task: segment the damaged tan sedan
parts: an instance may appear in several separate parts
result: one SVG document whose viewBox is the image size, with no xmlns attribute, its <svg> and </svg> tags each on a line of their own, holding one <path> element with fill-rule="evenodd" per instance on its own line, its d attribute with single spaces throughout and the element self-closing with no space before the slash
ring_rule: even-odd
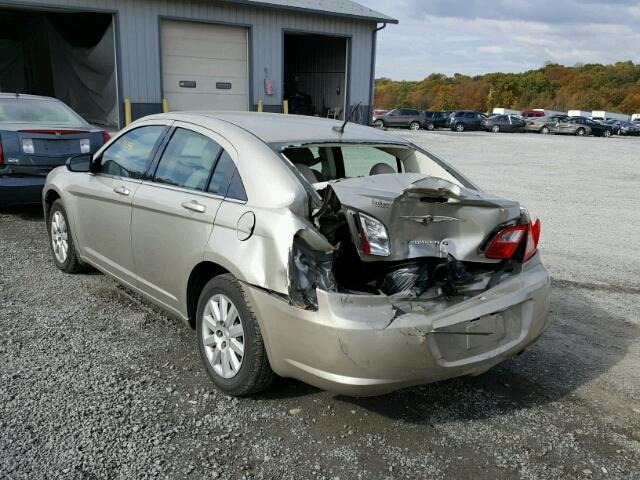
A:
<svg viewBox="0 0 640 480">
<path fill-rule="evenodd" d="M 198 349 L 207 372 L 219 389 L 231 395 L 248 395 L 267 388 L 276 374 L 292 377 L 327 390 L 354 396 L 382 394 L 399 388 L 464 375 L 476 375 L 521 352 L 546 329 L 549 300 L 549 277 L 536 250 L 541 227 L 519 204 L 485 193 L 440 159 L 406 141 L 376 129 L 317 118 L 253 113 L 195 113 L 158 114 L 133 123 L 93 156 L 80 154 L 50 173 L 42 196 L 53 260 L 62 271 L 73 273 L 92 265 L 196 328 Z"/>
</svg>

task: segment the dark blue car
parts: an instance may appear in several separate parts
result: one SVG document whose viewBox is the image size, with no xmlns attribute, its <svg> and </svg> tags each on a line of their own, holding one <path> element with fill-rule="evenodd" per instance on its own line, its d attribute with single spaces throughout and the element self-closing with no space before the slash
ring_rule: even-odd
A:
<svg viewBox="0 0 640 480">
<path fill-rule="evenodd" d="M 48 172 L 58 166 L 63 165 L 69 156 L 81 153 L 94 153 L 110 138 L 107 132 L 89 124 L 62 102 L 53 98 L 37 96 L 0 93 L 0 207 L 41 202 L 41 194 Z"/>
</svg>

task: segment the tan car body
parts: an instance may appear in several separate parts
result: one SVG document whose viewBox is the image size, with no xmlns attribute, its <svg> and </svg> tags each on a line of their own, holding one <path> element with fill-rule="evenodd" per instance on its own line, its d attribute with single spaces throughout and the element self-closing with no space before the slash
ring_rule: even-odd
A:
<svg viewBox="0 0 640 480">
<path fill-rule="evenodd" d="M 146 117 L 119 133 L 144 125 L 173 125 L 191 129 L 215 140 L 230 154 L 242 178 L 249 199 L 245 202 L 225 199 L 215 195 L 149 182 L 89 173 L 72 173 L 61 167 L 49 174 L 43 195 L 45 212 L 55 198 L 62 198 L 71 226 L 79 259 L 108 274 L 193 326 L 197 296 L 189 290 L 199 272 L 230 272 L 240 281 L 257 315 L 271 368 L 279 375 L 298 379 L 316 386 L 349 395 L 374 395 L 403 387 L 468 374 L 479 374 L 521 351 L 546 329 L 549 303 L 549 278 L 536 253 L 517 273 L 480 295 L 458 303 L 409 301 L 389 296 L 317 291 L 318 311 L 293 306 L 288 300 L 290 282 L 289 261 L 294 236 L 302 234 L 308 243 L 324 250 L 332 247 L 308 219 L 309 211 L 306 188 L 270 145 L 282 142 L 349 142 L 411 146 L 408 142 L 375 129 L 349 124 L 342 135 L 331 128 L 339 123 L 305 117 L 242 113 L 173 113 Z M 196 212 L 183 206 L 192 201 L 203 207 L 205 212 Z M 125 189 L 129 195 L 114 193 L 114 189 Z"/>
</svg>

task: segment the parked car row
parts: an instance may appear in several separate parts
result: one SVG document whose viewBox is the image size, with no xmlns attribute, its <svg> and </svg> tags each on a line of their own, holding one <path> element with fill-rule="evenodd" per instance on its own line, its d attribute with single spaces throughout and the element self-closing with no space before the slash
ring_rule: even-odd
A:
<svg viewBox="0 0 640 480">
<path fill-rule="evenodd" d="M 462 110 L 435 112 L 401 108 L 374 115 L 373 125 L 377 127 L 405 127 L 414 130 L 424 129 L 433 130 L 440 128 L 446 128 L 458 132 L 463 132 L 469 130 L 483 130 L 496 133 L 501 132 L 535 132 L 543 134 L 564 134 L 582 136 L 589 135 L 607 137 L 614 135 L 640 135 L 640 122 L 633 122 L 613 119 L 601 121 L 582 116 L 571 116 L 564 114 L 545 115 L 539 111 L 529 111 L 522 115 L 508 114 L 499 114 L 488 116 L 481 112 L 469 110 Z"/>
</svg>

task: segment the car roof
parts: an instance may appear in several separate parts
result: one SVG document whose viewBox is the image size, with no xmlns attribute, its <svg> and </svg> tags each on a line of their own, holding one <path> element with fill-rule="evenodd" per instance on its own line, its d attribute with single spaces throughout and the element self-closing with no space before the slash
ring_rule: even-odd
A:
<svg viewBox="0 0 640 480">
<path fill-rule="evenodd" d="M 34 99 L 49 100 L 60 101 L 52 97 L 26 94 L 5 92 L 0 92 L 0 98 L 7 98 L 30 99 Z"/>
<path fill-rule="evenodd" d="M 408 141 L 379 129 L 365 126 L 350 122 L 345 126 L 344 133 L 336 132 L 332 127 L 341 126 L 344 122 L 337 120 L 300 115 L 251 112 L 220 112 L 194 111 L 192 112 L 172 112 L 144 117 L 144 119 L 158 118 L 189 121 L 206 127 L 209 120 L 217 120 L 222 121 L 249 132 L 267 144 L 302 143 L 352 142 L 375 143 L 388 143 L 410 145 Z"/>
</svg>

